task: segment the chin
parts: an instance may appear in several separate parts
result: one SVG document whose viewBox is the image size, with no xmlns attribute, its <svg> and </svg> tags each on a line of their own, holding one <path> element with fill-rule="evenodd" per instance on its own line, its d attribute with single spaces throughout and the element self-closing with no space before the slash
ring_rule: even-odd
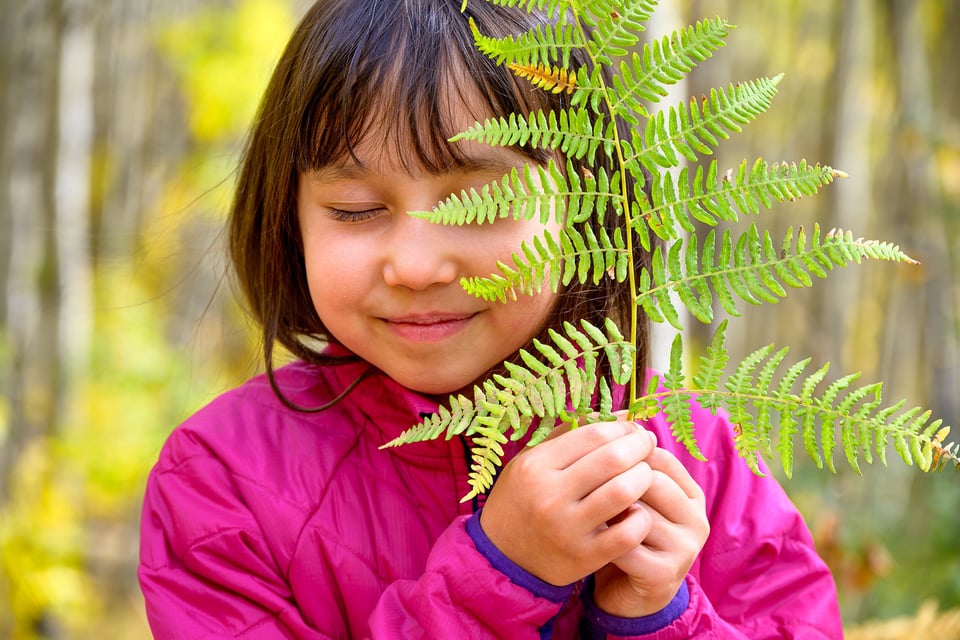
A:
<svg viewBox="0 0 960 640">
<path fill-rule="evenodd" d="M 438 384 L 434 381 L 419 383 L 414 382 L 407 384 L 401 381 L 398 381 L 404 386 L 413 391 L 429 396 L 441 396 L 445 398 L 450 395 L 454 395 L 466 387 L 472 385 L 452 386 L 449 384 Z"/>
<path fill-rule="evenodd" d="M 472 398 L 473 394 L 472 389 L 474 384 L 481 382 L 486 373 L 482 376 L 452 375 L 437 374 L 436 376 L 423 377 L 419 376 L 413 377 L 408 377 L 400 375 L 396 376 L 386 372 L 396 381 L 410 390 L 430 396 L 440 396 L 445 397 L 459 393 L 463 393 Z"/>
</svg>

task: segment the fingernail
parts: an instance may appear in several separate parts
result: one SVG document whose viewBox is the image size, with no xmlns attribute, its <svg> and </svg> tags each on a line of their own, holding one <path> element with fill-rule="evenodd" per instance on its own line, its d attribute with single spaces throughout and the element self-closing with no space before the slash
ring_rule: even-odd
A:
<svg viewBox="0 0 960 640">
<path fill-rule="evenodd" d="M 656 434 L 653 432 L 648 430 L 647 432 L 651 439 L 654 447 L 658 446 L 658 440 Z"/>
</svg>

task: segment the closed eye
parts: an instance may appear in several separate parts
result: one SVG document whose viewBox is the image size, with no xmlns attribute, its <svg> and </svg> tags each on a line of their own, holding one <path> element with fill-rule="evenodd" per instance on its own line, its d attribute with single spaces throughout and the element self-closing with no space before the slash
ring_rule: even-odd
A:
<svg viewBox="0 0 960 640">
<path fill-rule="evenodd" d="M 327 209 L 327 214 L 333 219 L 340 222 L 362 222 L 373 218 L 387 210 L 380 208 L 375 208 L 360 210 L 344 210 L 331 207 Z"/>
</svg>

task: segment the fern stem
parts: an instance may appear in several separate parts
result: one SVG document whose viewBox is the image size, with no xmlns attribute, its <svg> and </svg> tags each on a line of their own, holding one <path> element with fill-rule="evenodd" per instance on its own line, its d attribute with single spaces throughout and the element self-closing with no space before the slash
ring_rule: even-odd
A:
<svg viewBox="0 0 960 640">
<path fill-rule="evenodd" d="M 631 198 L 628 187 L 628 177 L 629 173 L 626 169 L 626 161 L 623 154 L 623 146 L 617 126 L 611 126 L 618 165 L 620 169 L 620 184 L 626 231 L 625 236 L 626 250 L 629 257 L 628 280 L 631 295 L 629 337 L 630 344 L 638 348 L 638 318 L 636 262 L 634 256 L 633 223 L 631 212 Z M 581 16 L 581 9 L 578 2 L 574 0 L 570 2 L 570 9 L 584 43 L 589 41 Z M 611 96 L 611 92 L 607 88 L 603 74 L 599 74 L 598 79 L 603 100 L 611 117 L 616 118 Z M 638 378 L 636 362 L 632 369 L 628 389 L 628 400 L 631 405 L 637 396 Z M 588 45 L 587 45 L 584 49 L 594 67 L 601 66 Z M 628 412 L 627 420 L 633 419 L 632 412 Z"/>
</svg>

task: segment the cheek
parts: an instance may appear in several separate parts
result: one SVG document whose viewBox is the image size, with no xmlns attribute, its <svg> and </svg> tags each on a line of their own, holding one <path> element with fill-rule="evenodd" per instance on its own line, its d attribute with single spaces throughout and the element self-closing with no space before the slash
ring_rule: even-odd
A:
<svg viewBox="0 0 960 640">
<path fill-rule="evenodd" d="M 485 224 L 479 227 L 465 227 L 474 231 L 469 244 L 464 239 L 464 246 L 470 248 L 478 258 L 482 256 L 482 273 L 476 274 L 485 276 L 498 272 L 497 263 L 502 262 L 513 267 L 514 263 L 512 256 L 516 254 L 523 259 L 522 244 L 525 243 L 532 248 L 535 238 L 540 237 L 547 231 L 557 240 L 561 225 L 552 222 L 546 226 L 535 220 L 500 220 L 492 224 Z M 481 267 L 478 259 L 475 267 Z"/>
<path fill-rule="evenodd" d="M 531 338 L 538 334 L 550 315 L 559 296 L 546 287 L 539 294 L 532 296 L 519 295 L 515 301 L 510 301 L 502 305 L 504 309 L 505 324 L 510 336 L 514 336 L 515 348 L 522 346 Z"/>
<path fill-rule="evenodd" d="M 323 239 L 320 234 L 315 234 L 312 238 L 305 240 L 304 245 L 306 275 L 310 293 L 318 312 L 349 303 L 354 293 L 362 290 L 362 276 L 367 270 L 363 267 L 364 253 L 349 243 L 337 238 Z"/>
</svg>

